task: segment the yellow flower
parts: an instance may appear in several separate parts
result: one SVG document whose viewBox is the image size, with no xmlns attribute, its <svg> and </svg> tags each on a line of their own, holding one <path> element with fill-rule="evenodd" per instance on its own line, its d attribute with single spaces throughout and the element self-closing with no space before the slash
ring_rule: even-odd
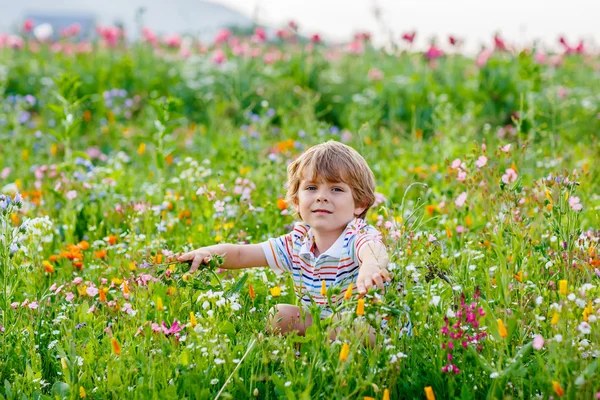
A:
<svg viewBox="0 0 600 400">
<path fill-rule="evenodd" d="M 564 395 L 564 391 L 561 386 L 559 382 L 556 381 L 552 381 L 552 383 L 553 389 L 556 394 L 558 397 L 562 397 Z"/>
<path fill-rule="evenodd" d="M 270 289 L 271 296 L 272 295 L 274 297 L 279 297 L 281 294 L 281 288 L 278 286 L 276 286 Z"/>
<path fill-rule="evenodd" d="M 424 389 L 426 396 L 427 400 L 435 400 L 435 396 L 433 390 L 431 386 L 428 386 L 424 388 Z"/>
<path fill-rule="evenodd" d="M 344 295 L 344 299 L 347 300 L 349 300 L 352 296 L 353 283 L 350 283 L 350 284 L 347 289 Z"/>
<path fill-rule="evenodd" d="M 582 314 L 583 316 L 583 320 L 586 322 L 588 322 L 588 316 L 593 314 L 594 311 L 592 305 L 591 301 L 589 301 L 587 306 L 584 309 Z"/>
<path fill-rule="evenodd" d="M 65 358 L 61 358 L 61 365 L 62 369 L 67 369 L 68 367 L 68 366 L 67 362 Z"/>
<path fill-rule="evenodd" d="M 80 398 L 84 399 L 85 397 L 86 399 L 87 395 L 85 390 L 81 385 L 79 389 L 79 394 Z"/>
<path fill-rule="evenodd" d="M 551 325 L 556 325 L 559 321 L 559 313 L 556 311 L 555 310 L 551 320 Z"/>
<path fill-rule="evenodd" d="M 568 293 L 568 281 L 566 280 L 559 280 L 559 293 L 562 295 L 567 295 Z"/>
<path fill-rule="evenodd" d="M 136 270 L 136 266 L 135 261 L 134 263 L 133 261 L 129 263 L 129 267 L 130 271 L 134 271 Z"/>
<path fill-rule="evenodd" d="M 138 148 L 137 151 L 137 152 L 139 155 L 143 155 L 144 154 L 146 150 L 146 146 L 145 143 L 141 143 Z"/>
<path fill-rule="evenodd" d="M 343 343 L 340 353 L 339 358 L 339 360 L 343 362 L 347 360 L 348 357 L 350 352 L 350 348 L 348 344 L 349 343 Z"/>
<path fill-rule="evenodd" d="M 321 294 L 324 298 L 325 296 L 326 298 L 327 292 L 326 284 L 324 280 L 322 280 Z"/>
<path fill-rule="evenodd" d="M 163 311 L 164 309 L 164 307 L 163 302 L 161 297 L 158 297 L 156 301 L 156 309 L 159 311 Z"/>
<path fill-rule="evenodd" d="M 465 220 L 465 224 L 467 227 L 471 227 L 472 223 L 472 219 L 470 215 L 467 215 Z"/>
<path fill-rule="evenodd" d="M 506 338 L 508 334 L 504 324 L 502 320 L 501 319 L 497 319 L 497 322 L 499 334 L 502 338 Z"/>
<path fill-rule="evenodd" d="M 387 389 L 384 389 L 384 391 L 383 395 L 382 400 L 390 400 L 389 389 L 385 388 Z"/>
<path fill-rule="evenodd" d="M 364 299 L 360 298 L 362 299 L 359 299 L 357 304 L 356 313 L 359 316 L 363 316 L 364 314 Z"/>
<path fill-rule="evenodd" d="M 49 261 L 45 260 L 44 259 L 43 264 L 44 268 L 46 272 L 50 274 L 54 273 L 55 270 L 53 266 Z"/>
<path fill-rule="evenodd" d="M 194 312 L 190 312 L 190 324 L 193 328 L 194 327 L 197 325 L 197 321 Z"/>
</svg>

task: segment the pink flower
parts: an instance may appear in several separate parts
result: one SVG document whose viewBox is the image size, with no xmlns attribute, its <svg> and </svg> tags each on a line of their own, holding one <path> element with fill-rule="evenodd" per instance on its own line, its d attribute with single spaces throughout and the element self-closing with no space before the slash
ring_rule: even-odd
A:
<svg viewBox="0 0 600 400">
<path fill-rule="evenodd" d="M 144 27 L 143 27 L 142 32 L 142 36 L 144 41 L 154 44 L 158 44 L 158 40 L 156 35 L 150 28 Z"/>
<path fill-rule="evenodd" d="M 310 40 L 315 43 L 321 43 L 321 38 L 319 34 L 313 34 L 312 36 L 311 34 Z"/>
<path fill-rule="evenodd" d="M 91 286 L 86 289 L 86 294 L 91 297 L 95 297 L 98 294 L 99 290 L 95 287 L 94 287 Z"/>
<path fill-rule="evenodd" d="M 429 60 L 433 60 L 441 57 L 445 54 L 444 53 L 441 49 L 432 44 L 425 54 L 425 58 Z"/>
<path fill-rule="evenodd" d="M 214 40 L 215 40 L 215 44 L 219 44 L 227 41 L 231 36 L 231 31 L 227 29 L 222 29 L 217 32 L 217 33 Z"/>
<path fill-rule="evenodd" d="M 455 205 L 460 208 L 464 206 L 467 199 L 467 192 L 462 192 L 455 201 Z"/>
<path fill-rule="evenodd" d="M 582 209 L 582 205 L 580 202 L 580 198 L 576 196 L 573 196 L 569 198 L 568 202 L 570 207 L 575 211 L 579 211 Z"/>
<path fill-rule="evenodd" d="M 430 234 L 428 236 L 428 241 L 431 242 L 435 242 L 437 239 L 434 235 Z"/>
<path fill-rule="evenodd" d="M 459 168 L 461 164 L 461 160 L 457 158 L 458 159 L 453 160 L 452 165 L 451 163 L 451 168 L 455 169 Z"/>
<path fill-rule="evenodd" d="M 75 296 L 72 292 L 68 292 L 66 295 L 66 300 L 67 302 L 71 302 L 73 300 Z"/>
<path fill-rule="evenodd" d="M 11 308 L 15 309 L 19 306 L 19 302 L 15 302 L 11 303 Z"/>
<path fill-rule="evenodd" d="M 384 78 L 384 74 L 383 73 L 380 69 L 376 68 L 371 68 L 368 72 L 367 76 L 369 80 L 374 81 L 379 81 L 383 79 Z"/>
<path fill-rule="evenodd" d="M 0 174 L 0 178 L 5 179 L 8 177 L 11 171 L 11 168 L 7 167 L 3 168 L 1 173 Z"/>
<path fill-rule="evenodd" d="M 458 225 L 456 228 L 456 232 L 459 234 L 463 233 L 465 232 L 465 228 L 461 225 Z"/>
<path fill-rule="evenodd" d="M 66 193 L 66 197 L 68 200 L 72 200 L 76 198 L 77 196 L 77 192 L 75 190 L 71 190 Z"/>
<path fill-rule="evenodd" d="M 35 310 L 38 308 L 38 304 L 37 301 L 32 301 L 34 302 L 31 302 L 28 306 L 30 309 Z"/>
<path fill-rule="evenodd" d="M 252 41 L 257 43 L 261 43 L 266 41 L 266 33 L 265 29 L 261 27 L 257 27 L 254 32 L 254 33 L 252 37 Z"/>
<path fill-rule="evenodd" d="M 406 41 L 411 44 L 412 44 L 415 38 L 416 34 L 416 33 L 414 30 L 413 32 L 409 32 L 405 33 L 402 35 L 402 39 Z"/>
<path fill-rule="evenodd" d="M 507 47 L 503 39 L 497 34 L 494 37 L 494 41 L 495 49 L 501 51 L 506 51 L 507 49 Z"/>
<path fill-rule="evenodd" d="M 83 279 L 81 277 L 77 277 L 73 279 L 72 283 L 76 284 L 74 285 L 80 285 L 78 284 L 82 283 Z"/>
<path fill-rule="evenodd" d="M 511 182 L 517 181 L 516 180 L 518 176 L 516 172 L 512 169 L 510 168 L 505 170 L 505 174 L 503 175 L 502 176 L 502 182 L 504 182 L 506 184 L 513 183 Z"/>
<path fill-rule="evenodd" d="M 33 20 L 29 19 L 28 19 L 24 21 L 22 29 L 25 32 L 30 32 L 32 31 L 34 27 L 34 23 Z"/>
<path fill-rule="evenodd" d="M 499 149 L 503 152 L 507 153 L 509 150 L 510 152 L 511 144 L 508 144 L 504 146 L 499 147 L 501 148 Z"/>
<path fill-rule="evenodd" d="M 176 319 L 171 326 L 170 328 L 167 327 L 164 321 L 162 321 L 162 330 L 165 335 L 175 334 L 182 330 L 183 330 L 184 326 L 183 325 L 179 325 L 179 323 Z"/>
<path fill-rule="evenodd" d="M 174 48 L 179 48 L 181 44 L 182 40 L 180 35 L 178 34 L 169 34 L 171 35 L 167 35 L 164 39 L 164 43 L 169 47 Z"/>
<path fill-rule="evenodd" d="M 384 225 L 387 230 L 388 228 L 388 230 L 392 228 L 393 227 L 393 223 L 390 221 L 386 221 Z"/>
<path fill-rule="evenodd" d="M 535 59 L 536 63 L 541 64 L 545 64 L 547 58 L 545 53 L 541 52 L 536 52 L 535 57 Z"/>
<path fill-rule="evenodd" d="M 478 67 L 482 67 L 487 64 L 488 59 L 492 56 L 493 53 L 494 52 L 488 49 L 483 49 L 476 59 L 476 64 Z"/>
<path fill-rule="evenodd" d="M 567 96 L 568 92 L 566 88 L 561 86 L 558 90 L 557 93 L 558 98 L 561 99 L 565 99 Z"/>
<path fill-rule="evenodd" d="M 475 163 L 475 165 L 479 168 L 481 168 L 486 165 L 488 158 L 484 156 L 480 156 Z"/>
<path fill-rule="evenodd" d="M 459 170 L 457 178 L 457 180 L 462 182 L 463 181 L 466 179 L 467 173 L 465 171 L 461 170 Z"/>
<path fill-rule="evenodd" d="M 544 344 L 544 339 L 541 334 L 540 336 L 539 334 L 535 336 L 533 342 L 533 348 L 537 350 L 541 350 Z"/>
<path fill-rule="evenodd" d="M 213 63 L 217 64 L 221 65 L 220 64 L 224 63 L 227 59 L 227 57 L 224 51 L 220 49 L 218 49 L 214 51 L 212 55 L 212 59 Z"/>
</svg>

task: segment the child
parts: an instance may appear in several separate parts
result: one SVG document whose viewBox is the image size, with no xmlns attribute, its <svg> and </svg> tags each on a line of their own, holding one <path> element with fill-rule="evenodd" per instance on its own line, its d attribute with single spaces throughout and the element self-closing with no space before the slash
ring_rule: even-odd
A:
<svg viewBox="0 0 600 400">
<path fill-rule="evenodd" d="M 387 270 L 388 254 L 377 230 L 364 222 L 365 215 L 375 200 L 375 178 L 363 157 L 349 146 L 333 141 L 329 141 L 310 148 L 288 166 L 287 191 L 288 204 L 292 204 L 302 222 L 296 223 L 292 232 L 277 238 L 272 238 L 260 244 L 243 245 L 223 244 L 200 248 L 177 257 L 179 262 L 191 262 L 191 273 L 195 272 L 200 265 L 208 262 L 212 254 L 224 255 L 223 269 L 236 269 L 269 266 L 278 274 L 291 272 L 295 288 L 303 306 L 307 307 L 314 302 L 322 307 L 324 316 L 330 313 L 326 296 L 322 296 L 322 285 L 342 287 L 341 294 L 331 300 L 340 303 L 347 288 L 353 283 L 353 292 L 363 296 L 373 285 L 384 290 L 384 282 L 392 279 Z M 272 331 L 284 333 L 295 331 L 301 336 L 312 323 L 312 317 L 307 313 L 305 321 L 300 320 L 300 307 L 279 303 L 273 311 L 270 326 Z"/>
</svg>

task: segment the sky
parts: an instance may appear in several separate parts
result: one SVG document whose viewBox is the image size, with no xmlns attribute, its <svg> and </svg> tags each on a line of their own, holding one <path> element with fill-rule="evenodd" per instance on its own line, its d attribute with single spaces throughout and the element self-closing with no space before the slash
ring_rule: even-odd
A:
<svg viewBox="0 0 600 400">
<path fill-rule="evenodd" d="M 364 30 L 373 33 L 376 44 L 384 44 L 391 31 L 396 39 L 405 31 L 417 30 L 417 44 L 422 48 L 434 37 L 438 37 L 442 45 L 446 43 L 448 34 L 452 34 L 465 39 L 465 49 L 477 50 L 483 44 L 491 45 L 494 33 L 498 31 L 510 41 L 524 46 L 538 40 L 549 48 L 557 46 L 557 37 L 562 34 L 571 42 L 582 39 L 600 46 L 600 0 L 388 0 L 212 0 L 238 10 L 247 15 L 257 17 L 258 21 L 274 26 L 280 26 L 292 19 L 298 22 L 303 34 L 319 33 L 328 40 L 341 41 L 348 40 L 354 32 Z M 379 22 L 375 17 L 374 8 L 379 8 L 381 17 Z"/>
</svg>

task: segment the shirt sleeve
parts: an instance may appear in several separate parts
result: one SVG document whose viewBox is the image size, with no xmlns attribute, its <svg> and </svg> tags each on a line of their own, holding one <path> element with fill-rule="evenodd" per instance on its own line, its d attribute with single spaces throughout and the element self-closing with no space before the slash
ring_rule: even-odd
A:
<svg viewBox="0 0 600 400">
<path fill-rule="evenodd" d="M 276 238 L 271 238 L 261 244 L 268 264 L 273 270 L 278 275 L 284 272 L 292 272 L 292 258 L 293 238 L 292 233 L 287 234 Z"/>
<path fill-rule="evenodd" d="M 354 245 L 354 253 L 353 251 L 354 259 L 360 264 L 362 264 L 362 260 L 361 260 L 359 255 L 361 250 L 364 245 L 372 241 L 381 243 L 383 245 L 382 237 L 380 232 L 374 227 L 369 225 L 361 229 L 358 233 L 355 238 Z"/>
</svg>

